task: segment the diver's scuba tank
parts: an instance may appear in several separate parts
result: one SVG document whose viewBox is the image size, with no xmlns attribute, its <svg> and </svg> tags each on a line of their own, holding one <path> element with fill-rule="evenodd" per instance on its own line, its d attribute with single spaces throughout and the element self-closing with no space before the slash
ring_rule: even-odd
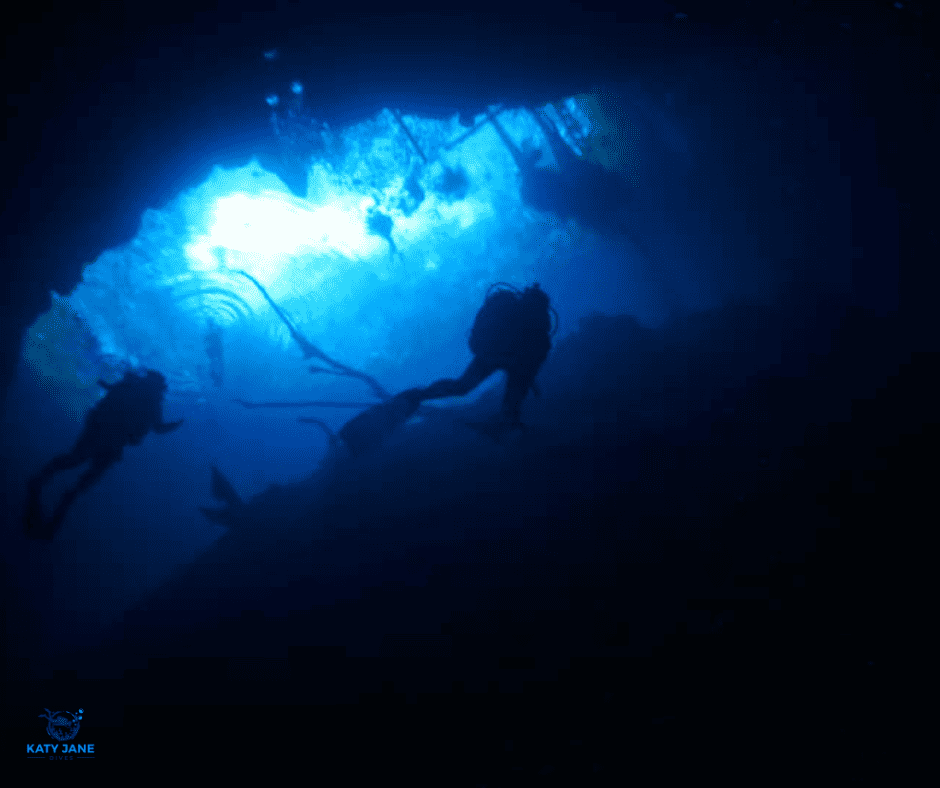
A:
<svg viewBox="0 0 940 788">
<path fill-rule="evenodd" d="M 558 327 L 558 315 L 551 305 L 548 296 L 537 282 L 521 291 L 506 282 L 496 282 L 488 288 L 486 298 L 475 319 L 469 335 L 469 346 L 474 355 L 501 355 L 513 352 L 520 337 L 530 337 L 543 334 L 548 338 L 554 336 Z"/>
<path fill-rule="evenodd" d="M 469 335 L 468 342 L 471 352 L 475 355 L 493 355 L 505 352 L 507 343 L 514 332 L 513 322 L 521 293 L 516 287 L 504 282 L 496 282 L 488 288 L 484 303 L 478 311 Z"/>
</svg>

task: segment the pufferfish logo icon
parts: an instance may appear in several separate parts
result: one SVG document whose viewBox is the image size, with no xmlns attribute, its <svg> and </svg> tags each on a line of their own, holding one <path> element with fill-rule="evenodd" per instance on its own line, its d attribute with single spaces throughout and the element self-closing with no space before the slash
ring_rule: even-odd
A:
<svg viewBox="0 0 940 788">
<path fill-rule="evenodd" d="M 67 741 L 73 739 L 79 730 L 83 709 L 79 709 L 77 714 L 66 711 L 58 711 L 53 713 L 47 708 L 44 714 L 37 715 L 41 718 L 46 718 L 48 721 L 46 730 L 50 737 L 58 741 Z"/>
</svg>

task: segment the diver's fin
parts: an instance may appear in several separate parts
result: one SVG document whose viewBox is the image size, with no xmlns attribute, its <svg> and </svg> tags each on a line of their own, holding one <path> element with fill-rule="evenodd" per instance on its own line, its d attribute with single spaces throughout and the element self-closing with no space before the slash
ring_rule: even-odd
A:
<svg viewBox="0 0 940 788">
<path fill-rule="evenodd" d="M 364 411 L 345 424 L 338 433 L 353 455 L 359 455 L 378 447 L 396 430 L 403 425 L 419 408 L 421 401 L 409 392 L 404 392 L 387 401 L 373 406 Z"/>
<path fill-rule="evenodd" d="M 231 528 L 234 512 L 244 504 L 227 478 L 220 472 L 216 466 L 212 466 L 211 494 L 216 499 L 225 503 L 225 507 L 213 508 L 200 506 L 199 509 L 208 520 Z"/>
<path fill-rule="evenodd" d="M 215 498 L 226 503 L 230 507 L 238 507 L 244 504 L 231 484 L 218 469 L 216 466 L 212 466 L 211 494 Z"/>
</svg>

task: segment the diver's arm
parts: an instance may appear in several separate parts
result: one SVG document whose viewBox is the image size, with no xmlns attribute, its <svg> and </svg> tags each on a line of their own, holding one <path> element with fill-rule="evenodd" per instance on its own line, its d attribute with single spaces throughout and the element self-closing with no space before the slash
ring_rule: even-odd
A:
<svg viewBox="0 0 940 788">
<path fill-rule="evenodd" d="M 168 423 L 158 423 L 153 427 L 153 431 L 158 434 L 166 434 L 175 430 L 185 421 L 181 419 L 180 420 Z"/>
</svg>

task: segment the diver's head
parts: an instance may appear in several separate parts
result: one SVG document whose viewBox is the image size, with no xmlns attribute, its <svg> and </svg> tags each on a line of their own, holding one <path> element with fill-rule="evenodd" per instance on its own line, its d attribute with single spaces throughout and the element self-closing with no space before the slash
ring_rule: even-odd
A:
<svg viewBox="0 0 940 788">
<path fill-rule="evenodd" d="M 168 388 L 165 376 L 154 370 L 147 370 L 144 379 L 144 381 L 147 386 L 155 391 L 165 392 Z"/>
<path fill-rule="evenodd" d="M 537 281 L 524 289 L 521 295 L 521 299 L 528 304 L 539 305 L 547 307 L 550 301 L 549 297 L 541 288 Z"/>
</svg>

